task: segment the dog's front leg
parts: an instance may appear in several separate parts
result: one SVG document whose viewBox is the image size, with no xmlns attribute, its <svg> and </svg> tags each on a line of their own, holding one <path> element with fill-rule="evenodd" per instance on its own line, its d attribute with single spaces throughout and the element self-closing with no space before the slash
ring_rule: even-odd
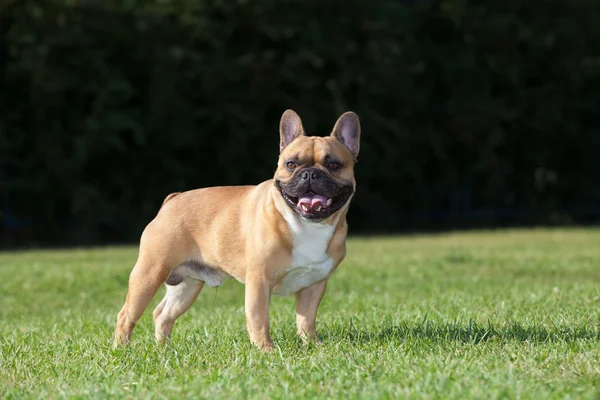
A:
<svg viewBox="0 0 600 400">
<path fill-rule="evenodd" d="M 297 333 L 304 341 L 320 342 L 316 332 L 316 322 L 317 310 L 326 290 L 327 280 L 324 280 L 302 290 L 296 293 L 296 311 Z"/>
<path fill-rule="evenodd" d="M 269 312 L 269 307 L 271 292 L 269 284 L 266 280 L 259 278 L 255 278 L 246 281 L 245 298 L 245 312 L 247 327 L 251 342 L 264 351 L 272 351 L 273 345 L 270 335 Z"/>
</svg>

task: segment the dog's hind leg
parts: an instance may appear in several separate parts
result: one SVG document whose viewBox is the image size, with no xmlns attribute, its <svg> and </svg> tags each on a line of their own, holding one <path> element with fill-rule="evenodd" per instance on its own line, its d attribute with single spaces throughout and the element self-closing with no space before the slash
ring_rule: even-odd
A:
<svg viewBox="0 0 600 400">
<path fill-rule="evenodd" d="M 186 277 L 180 282 L 172 287 L 167 280 L 166 294 L 162 301 L 156 308 L 153 313 L 153 317 L 155 326 L 155 334 L 156 340 L 160 342 L 170 338 L 172 330 L 175 320 L 186 312 L 191 306 L 204 286 L 204 282 Z"/>
<path fill-rule="evenodd" d="M 136 264 L 131 273 L 129 280 L 129 286 L 125 304 L 118 315 L 114 341 L 114 346 L 128 343 L 131 337 L 133 329 L 162 283 L 164 283 L 170 272 L 171 268 L 163 263 L 155 263 L 153 259 L 140 256 Z"/>
</svg>

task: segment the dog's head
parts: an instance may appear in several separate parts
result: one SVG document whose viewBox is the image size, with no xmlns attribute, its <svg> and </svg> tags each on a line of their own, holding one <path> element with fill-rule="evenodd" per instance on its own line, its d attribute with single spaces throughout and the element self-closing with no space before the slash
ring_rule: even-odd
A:
<svg viewBox="0 0 600 400">
<path fill-rule="evenodd" d="M 305 220 L 315 222 L 323 221 L 342 209 L 347 205 L 355 190 L 354 166 L 359 152 L 360 130 L 360 123 L 357 115 L 352 112 L 346 112 L 337 121 L 330 136 L 326 137 L 312 137 L 306 136 L 299 116 L 293 110 L 286 110 L 283 115 L 280 124 L 280 155 L 274 181 L 287 205 Z"/>
</svg>

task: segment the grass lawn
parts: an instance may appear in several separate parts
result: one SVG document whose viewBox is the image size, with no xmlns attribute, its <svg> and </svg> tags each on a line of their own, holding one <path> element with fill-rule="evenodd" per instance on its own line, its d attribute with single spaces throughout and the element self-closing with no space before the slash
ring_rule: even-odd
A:
<svg viewBox="0 0 600 400">
<path fill-rule="evenodd" d="M 479 232 L 408 237 L 354 238 L 348 243 L 348 256 L 331 280 L 319 313 L 318 328 L 324 344 L 305 346 L 295 336 L 294 297 L 273 297 L 271 309 L 272 334 L 279 351 L 265 356 L 250 345 L 246 332 L 243 310 L 243 285 L 229 280 L 220 289 L 205 288 L 190 311 L 178 320 L 170 346 L 155 345 L 150 311 L 162 297 L 162 288 L 136 329 L 130 348 L 111 350 L 116 315 L 124 301 L 127 277 L 137 256 L 136 247 L 83 250 L 0 253 L 0 398 L 255 398 L 259 399 L 290 398 L 596 398 L 600 397 L 600 345 L 598 325 L 600 300 L 600 229 Z"/>
</svg>

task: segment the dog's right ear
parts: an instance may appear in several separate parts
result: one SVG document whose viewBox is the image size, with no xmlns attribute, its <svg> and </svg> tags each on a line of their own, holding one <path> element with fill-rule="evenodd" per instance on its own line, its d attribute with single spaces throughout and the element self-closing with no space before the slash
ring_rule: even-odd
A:
<svg viewBox="0 0 600 400">
<path fill-rule="evenodd" d="M 299 136 L 305 135 L 301 120 L 297 113 L 292 110 L 288 109 L 283 114 L 281 118 L 280 125 L 280 153 L 295 139 Z"/>
</svg>

